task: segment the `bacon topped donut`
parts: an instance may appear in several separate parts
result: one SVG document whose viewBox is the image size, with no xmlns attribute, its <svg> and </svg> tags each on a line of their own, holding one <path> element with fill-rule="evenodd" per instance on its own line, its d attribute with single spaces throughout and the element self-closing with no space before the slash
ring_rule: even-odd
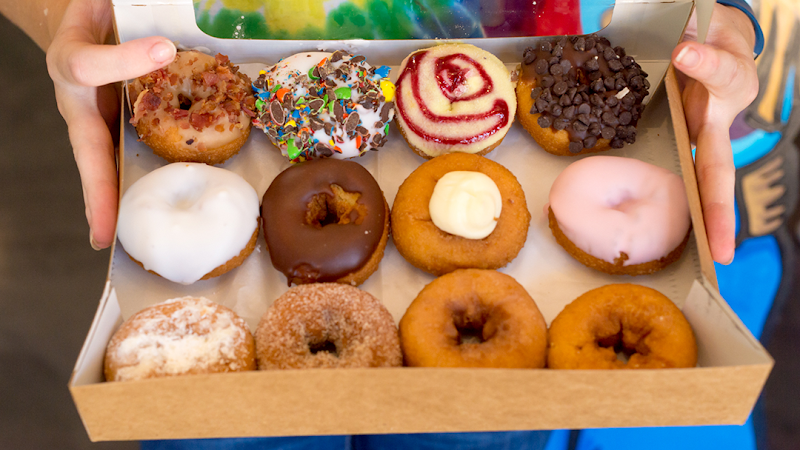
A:
<svg viewBox="0 0 800 450">
<path fill-rule="evenodd" d="M 403 61 L 397 84 L 396 98 L 397 122 L 401 131 L 412 150 L 428 159 L 451 152 L 486 154 L 499 144 L 512 124 L 516 108 L 516 99 L 509 73 L 501 61 L 488 52 L 469 44 L 445 44 L 413 53 Z"/>
</svg>

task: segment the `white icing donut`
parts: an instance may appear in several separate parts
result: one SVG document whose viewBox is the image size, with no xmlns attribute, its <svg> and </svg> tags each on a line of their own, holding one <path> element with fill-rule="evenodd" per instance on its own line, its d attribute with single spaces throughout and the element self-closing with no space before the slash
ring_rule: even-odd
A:
<svg viewBox="0 0 800 450">
<path fill-rule="evenodd" d="M 624 252 L 629 258 L 623 262 L 625 266 L 650 262 L 664 257 L 679 246 L 686 237 L 690 226 L 689 206 L 683 181 L 679 176 L 665 169 L 635 159 L 609 156 L 593 156 L 571 163 L 557 178 L 550 189 L 549 204 L 563 234 L 581 250 L 599 259 L 613 264 Z"/>
<path fill-rule="evenodd" d="M 495 182 L 488 176 L 480 172 L 466 171 L 452 171 L 447 173 L 438 180 L 434 188 L 429 205 L 431 219 L 436 227 L 448 233 L 470 239 L 482 239 L 490 235 L 496 227 L 502 208 L 502 199 L 501 194 Z"/>
<path fill-rule="evenodd" d="M 125 193 L 120 203 L 118 225 L 118 238 L 130 256 L 143 264 L 144 268 L 172 281 L 183 284 L 191 284 L 238 255 L 249 243 L 258 225 L 259 209 L 259 198 L 253 187 L 237 174 L 223 169 L 196 163 L 174 163 L 155 170 L 135 182 Z"/>
</svg>

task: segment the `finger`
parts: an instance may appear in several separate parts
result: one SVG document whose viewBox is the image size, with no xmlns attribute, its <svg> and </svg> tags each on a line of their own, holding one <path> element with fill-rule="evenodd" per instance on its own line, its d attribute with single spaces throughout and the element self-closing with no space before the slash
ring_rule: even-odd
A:
<svg viewBox="0 0 800 450">
<path fill-rule="evenodd" d="M 69 133 L 83 188 L 87 220 L 89 224 L 93 247 L 100 248 L 108 247 L 112 242 L 116 221 L 118 194 L 118 188 L 115 153 L 111 136 L 104 120 L 97 110 L 89 108 L 79 108 L 71 112 L 71 120 L 69 126 Z"/>
<path fill-rule="evenodd" d="M 76 40 L 71 41 L 64 50 L 56 63 L 62 76 L 68 81 L 85 86 L 100 86 L 141 76 L 158 69 L 173 61 L 176 54 L 176 49 L 173 43 L 164 37 L 148 37 L 116 45 L 98 45 Z"/>
<path fill-rule="evenodd" d="M 711 124 L 703 128 L 698 134 L 697 147 L 695 162 L 705 225 L 712 257 L 716 261 L 723 264 L 729 264 L 733 259 L 735 247 L 735 222 L 734 199 L 735 168 L 733 161 L 731 146 L 727 129 L 724 124 L 718 125 Z"/>
<path fill-rule="evenodd" d="M 730 52 L 719 50 L 709 45 L 705 45 L 694 42 L 684 42 L 676 47 L 671 56 L 675 67 L 686 75 L 702 83 L 709 91 L 713 95 L 720 98 L 725 98 L 733 96 L 737 98 L 746 96 L 750 94 L 751 89 L 747 72 L 749 68 L 736 56 Z"/>
</svg>

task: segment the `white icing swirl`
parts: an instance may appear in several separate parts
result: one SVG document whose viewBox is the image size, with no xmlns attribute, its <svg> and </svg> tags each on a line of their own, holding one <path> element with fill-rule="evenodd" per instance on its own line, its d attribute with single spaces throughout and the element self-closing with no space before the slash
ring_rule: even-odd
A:
<svg viewBox="0 0 800 450">
<path fill-rule="evenodd" d="M 438 228 L 448 233 L 470 239 L 482 239 L 490 235 L 494 230 L 502 210 L 502 198 L 498 187 L 490 177 L 480 172 L 464 171 L 453 171 L 445 174 L 436 184 L 429 205 L 429 209 L 432 221 Z"/>
</svg>

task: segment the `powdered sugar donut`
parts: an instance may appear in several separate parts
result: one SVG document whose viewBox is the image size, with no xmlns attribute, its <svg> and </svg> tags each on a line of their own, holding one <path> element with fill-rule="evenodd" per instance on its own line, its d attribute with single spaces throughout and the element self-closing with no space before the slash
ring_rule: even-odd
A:
<svg viewBox="0 0 800 450">
<path fill-rule="evenodd" d="M 253 337 L 243 319 L 227 308 L 204 298 L 183 297 L 169 300 L 149 307 L 130 317 L 113 336 L 107 347 L 104 364 L 104 372 L 107 381 L 125 381 L 190 374 L 233 372 L 255 369 L 255 347 Z"/>
<path fill-rule="evenodd" d="M 549 217 L 550 227 L 557 241 L 574 257 L 583 264 L 610 274 L 642 275 L 660 270 L 679 258 L 688 240 L 691 225 L 687 198 L 682 178 L 668 170 L 635 159 L 607 156 L 593 156 L 572 163 L 557 177 L 550 190 Z"/>
<path fill-rule="evenodd" d="M 174 163 L 155 170 L 136 181 L 125 193 L 120 203 L 117 233 L 119 240 L 130 257 L 146 269 L 174 282 L 186 284 L 220 275 L 240 265 L 255 247 L 259 222 L 259 199 L 254 189 L 239 175 L 223 169 L 196 163 Z"/>
<path fill-rule="evenodd" d="M 260 74 L 253 84 L 258 99 L 256 103 L 258 117 L 253 121 L 256 127 L 263 129 L 273 143 L 293 162 L 329 157 L 344 159 L 359 156 L 369 150 L 376 150 L 385 143 L 388 130 L 388 124 L 394 117 L 393 102 L 395 88 L 388 78 L 389 66 L 375 68 L 368 64 L 363 56 L 355 56 L 341 50 L 333 53 L 321 52 L 299 53 L 283 59 Z"/>
<path fill-rule="evenodd" d="M 493 55 L 477 47 L 467 44 L 444 44 L 412 53 L 403 61 L 397 84 L 396 109 L 398 114 L 397 123 L 409 146 L 419 155 L 429 159 L 450 152 L 485 154 L 498 146 L 512 124 L 516 108 L 516 98 L 509 72 L 500 60 Z"/>
</svg>

